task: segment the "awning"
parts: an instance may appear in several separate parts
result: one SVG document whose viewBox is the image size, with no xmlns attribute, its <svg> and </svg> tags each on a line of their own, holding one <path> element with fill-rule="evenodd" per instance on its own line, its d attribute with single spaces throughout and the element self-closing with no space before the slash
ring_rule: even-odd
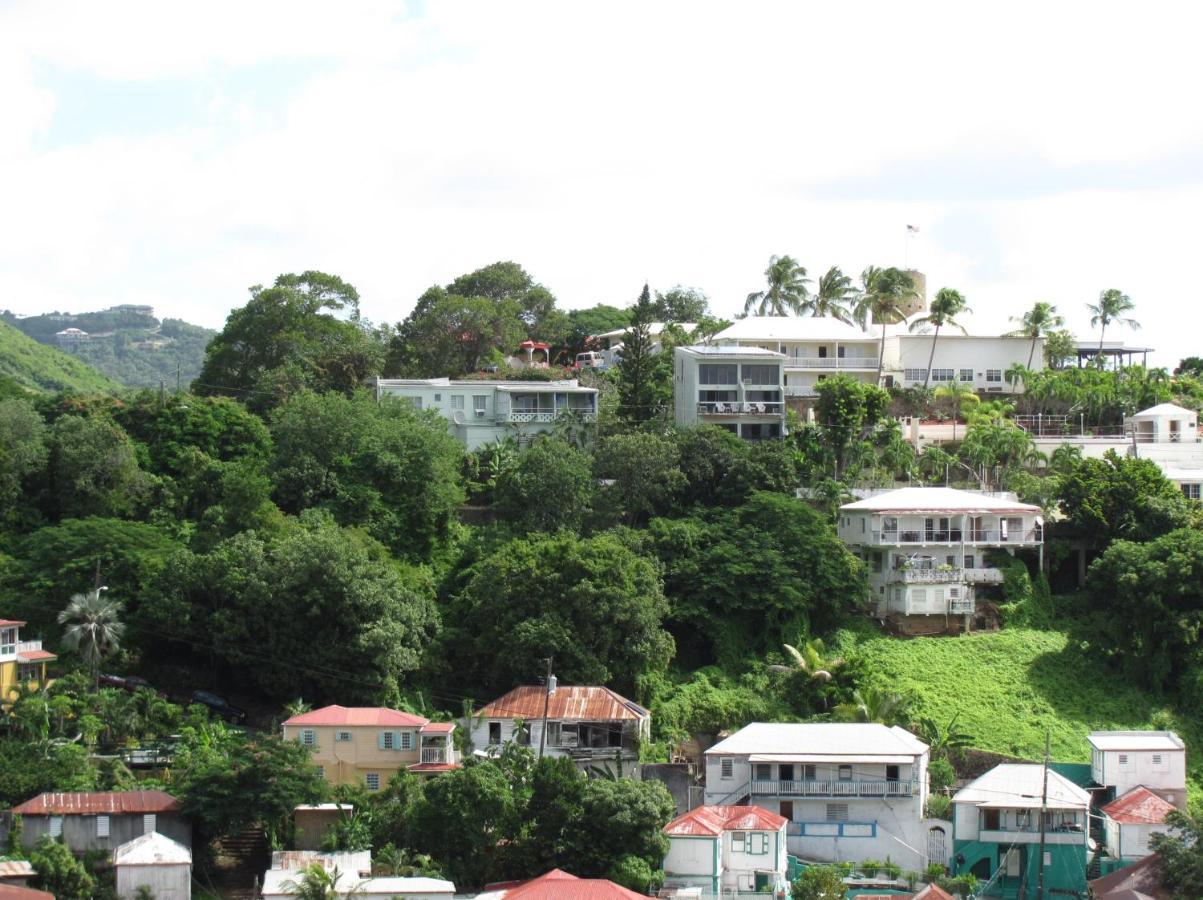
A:
<svg viewBox="0 0 1203 900">
<path fill-rule="evenodd" d="M 1041 797 L 1019 798 L 991 800 L 975 804 L 979 808 L 1020 809 L 1039 810 Z M 1061 801 L 1050 798 L 1046 805 L 1048 809 L 1065 810 L 1085 810 L 1087 804 L 1069 801 Z M 1030 804 L 1023 802 L 1027 800 L 1035 801 Z"/>
<path fill-rule="evenodd" d="M 897 755 L 880 755 L 814 754 L 765 753 L 749 755 L 749 762 L 816 763 L 841 765 L 862 763 L 869 764 L 909 764 L 915 761 L 915 756 Z"/>
</svg>

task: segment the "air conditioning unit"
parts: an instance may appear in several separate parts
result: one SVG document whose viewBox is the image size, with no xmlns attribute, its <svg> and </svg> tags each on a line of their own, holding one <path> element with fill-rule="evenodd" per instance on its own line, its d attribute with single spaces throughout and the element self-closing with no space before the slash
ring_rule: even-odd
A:
<svg viewBox="0 0 1203 900">
<path fill-rule="evenodd" d="M 484 418 L 486 414 L 486 410 L 482 409 L 477 409 L 474 411 L 477 418 Z"/>
</svg>

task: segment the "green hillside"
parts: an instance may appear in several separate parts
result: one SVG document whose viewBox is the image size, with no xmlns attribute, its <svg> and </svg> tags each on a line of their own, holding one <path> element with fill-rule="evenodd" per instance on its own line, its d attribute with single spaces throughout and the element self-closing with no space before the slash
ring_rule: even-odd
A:
<svg viewBox="0 0 1203 900">
<path fill-rule="evenodd" d="M 55 348 L 39 343 L 5 322 L 0 321 L 0 378 L 6 378 L 26 388 L 49 392 L 67 390 L 82 393 L 112 393 L 123 389 L 121 385 L 77 359 Z"/>
</svg>

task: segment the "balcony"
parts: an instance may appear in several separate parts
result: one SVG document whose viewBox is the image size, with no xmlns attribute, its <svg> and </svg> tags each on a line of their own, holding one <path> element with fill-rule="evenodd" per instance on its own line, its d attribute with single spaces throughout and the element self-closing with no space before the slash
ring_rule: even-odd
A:
<svg viewBox="0 0 1203 900">
<path fill-rule="evenodd" d="M 798 797 L 862 797 L 871 798 L 910 797 L 916 794 L 918 786 L 916 782 L 897 780 L 796 780 L 786 781 L 762 779 L 750 781 L 749 792 L 755 796 Z"/>
<path fill-rule="evenodd" d="M 970 599 L 954 599 L 949 601 L 949 613 L 956 615 L 972 615 L 975 609 L 974 600 Z"/>
<path fill-rule="evenodd" d="M 596 413 L 593 409 L 562 408 L 556 409 L 544 409 L 530 410 L 526 409 L 504 410 L 498 410 L 495 419 L 498 424 L 549 423 L 555 422 L 561 415 L 574 415 L 586 422 L 596 422 Z"/>
<path fill-rule="evenodd" d="M 819 396 L 817 390 L 814 385 L 786 385 L 784 389 L 784 395 L 788 398 L 811 398 Z"/>
<path fill-rule="evenodd" d="M 1008 545 L 1038 544 L 1042 542 L 1041 529 L 1033 528 L 1025 531 L 1015 530 L 1004 533 L 997 530 L 969 530 L 953 529 L 945 531 L 929 531 L 921 529 L 909 530 L 880 531 L 874 530 L 870 532 L 870 543 L 888 545 L 911 544 L 958 544 L 962 543 Z"/>
<path fill-rule="evenodd" d="M 876 358 L 858 357 L 813 357 L 797 355 L 786 355 L 785 368 L 815 369 L 826 370 L 876 370 L 878 362 Z"/>
<path fill-rule="evenodd" d="M 455 761 L 448 752 L 446 748 L 441 748 L 427 747 L 421 749 L 420 760 L 421 764 L 444 764 Z"/>
<path fill-rule="evenodd" d="M 1006 845 L 1039 843 L 1041 839 L 1039 827 L 1014 828 L 981 829 L 978 841 Z M 1053 827 L 1046 831 L 1044 838 L 1046 844 L 1071 845 L 1086 845 L 1087 836 L 1078 825 L 1077 830 Z"/>
<path fill-rule="evenodd" d="M 905 583 L 932 584 L 942 584 L 946 583 L 959 584 L 964 581 L 964 570 L 958 567 L 933 567 L 929 568 L 895 569 L 891 574 L 891 581 L 899 581 Z"/>
<path fill-rule="evenodd" d="M 731 401 L 727 402 L 698 402 L 697 407 L 697 415 L 703 416 L 783 416 L 784 405 L 779 402 L 760 402 L 750 401 L 738 402 Z"/>
</svg>

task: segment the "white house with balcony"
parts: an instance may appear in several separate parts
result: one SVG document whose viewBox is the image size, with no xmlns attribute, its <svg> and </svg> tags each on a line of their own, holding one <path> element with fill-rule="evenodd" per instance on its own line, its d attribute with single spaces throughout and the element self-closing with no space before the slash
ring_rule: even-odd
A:
<svg viewBox="0 0 1203 900">
<path fill-rule="evenodd" d="M 927 864 L 928 848 L 923 812 L 928 790 L 929 747 L 904 729 L 876 724 L 830 723 L 752 723 L 705 751 L 705 804 L 748 804 L 762 807 L 787 819 L 789 853 L 817 861 L 858 861 L 889 858 L 906 868 L 923 869 Z"/>
<path fill-rule="evenodd" d="M 712 341 L 719 346 L 750 347 L 777 352 L 784 356 L 785 396 L 791 398 L 807 398 L 816 396 L 816 384 L 823 379 L 837 373 L 868 383 L 876 383 L 880 342 L 880 338 L 853 325 L 831 317 L 782 316 L 749 316 L 734 323 L 716 335 Z"/>
<path fill-rule="evenodd" d="M 557 422 L 569 420 L 581 423 L 595 423 L 597 414 L 597 392 L 595 388 L 581 386 L 576 379 L 550 381 L 418 379 L 375 379 L 371 384 L 377 398 L 391 396 L 403 399 L 419 409 L 434 410 L 447 420 L 451 432 L 470 451 L 512 436 L 522 444 L 538 434 L 551 431 Z"/>
<path fill-rule="evenodd" d="M 788 896 L 787 819 L 759 806 L 709 806 L 703 805 L 683 814 L 664 827 L 663 832 L 669 839 L 669 849 L 664 859 L 665 888 L 701 887 L 707 895 L 724 896 L 735 893 L 771 893 L 775 896 Z"/>
<path fill-rule="evenodd" d="M 1140 786 L 1151 789 L 1178 808 L 1185 809 L 1187 800 L 1186 777 L 1186 746 L 1182 739 L 1173 731 L 1095 731 L 1086 736 L 1091 749 L 1092 778 L 1095 783 L 1108 789 L 1107 799 L 1119 797 Z"/>
<path fill-rule="evenodd" d="M 976 586 L 1003 582 L 1003 571 L 989 565 L 987 555 L 994 551 L 1011 553 L 1023 548 L 1043 549 L 1043 520 L 1041 507 L 1018 502 L 1012 495 L 989 494 L 941 487 L 917 487 L 886 491 L 840 507 L 838 536 L 860 558 L 865 561 L 876 615 L 880 618 L 896 616 L 905 623 L 905 616 L 973 616 Z"/>
<path fill-rule="evenodd" d="M 887 383 L 900 387 L 922 387 L 926 379 L 929 387 L 939 387 L 958 382 L 984 393 L 1022 393 L 1022 381 L 1012 385 L 1006 381 L 1006 371 L 1017 364 L 1027 367 L 1030 356 L 1032 370 L 1044 369 L 1043 342 L 1039 339 L 1033 352 L 1031 339 L 1021 337 L 966 335 L 945 329 L 940 332 L 932 358 L 932 335 L 921 333 L 899 333 L 886 335 L 883 372 Z"/>
<path fill-rule="evenodd" d="M 780 439 L 785 433 L 784 376 L 784 354 L 755 347 L 723 346 L 691 346 L 674 348 L 674 412 L 677 425 L 713 424 L 748 440 Z"/>
</svg>

